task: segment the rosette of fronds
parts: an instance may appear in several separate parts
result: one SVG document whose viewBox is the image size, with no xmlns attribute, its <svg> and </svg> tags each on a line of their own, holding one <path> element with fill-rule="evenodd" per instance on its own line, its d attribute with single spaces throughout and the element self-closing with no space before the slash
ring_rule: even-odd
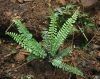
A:
<svg viewBox="0 0 100 79">
<path fill-rule="evenodd" d="M 48 30 L 46 30 L 42 33 L 43 39 L 42 43 L 41 44 L 37 42 L 32 36 L 32 35 L 27 29 L 25 25 L 25 24 L 22 23 L 19 19 L 15 19 L 14 21 L 19 32 L 19 33 L 10 32 L 6 32 L 6 34 L 10 36 L 25 49 L 29 52 L 30 52 L 30 54 L 27 59 L 29 61 L 33 60 L 34 59 L 40 59 L 40 58 L 44 59 L 48 59 L 49 60 L 47 61 L 52 63 L 52 65 L 65 71 L 72 72 L 70 73 L 76 74 L 82 76 L 83 76 L 83 73 L 78 69 L 69 65 L 64 63 L 63 61 L 63 57 L 66 56 L 70 55 L 72 52 L 72 48 L 66 48 L 60 51 L 59 50 L 61 44 L 63 44 L 64 40 L 75 31 L 76 31 L 75 26 L 74 28 L 75 21 L 76 23 L 78 16 L 79 18 L 80 12 L 77 10 L 76 10 L 71 17 L 67 19 L 60 29 L 58 29 L 58 21 L 59 15 L 55 13 L 53 13 L 50 17 L 51 21 L 50 22 L 50 26 Z M 46 44 L 44 45 L 40 45 L 42 44 Z"/>
<path fill-rule="evenodd" d="M 60 68 L 65 71 L 68 71 L 75 74 L 83 76 L 83 73 L 79 70 L 78 69 L 67 64 L 63 63 L 63 57 L 68 55 L 72 53 L 72 49 L 70 48 L 63 49 L 62 51 L 58 52 L 58 50 L 61 44 L 63 44 L 64 40 L 71 34 L 76 30 L 74 26 L 74 22 L 75 23 L 77 19 L 80 14 L 78 10 L 76 10 L 73 15 L 69 18 L 68 17 L 68 21 L 67 19 L 66 21 L 59 30 L 57 27 L 57 21 L 59 16 L 55 13 L 56 14 L 51 15 L 51 20 L 49 30 L 46 32 L 47 36 L 46 35 L 47 39 L 44 39 L 49 41 L 46 41 L 46 44 L 50 44 L 50 48 L 52 49 L 48 50 L 48 54 L 49 52 L 52 57 L 51 61 L 52 65 L 58 67 L 56 68 Z"/>
</svg>

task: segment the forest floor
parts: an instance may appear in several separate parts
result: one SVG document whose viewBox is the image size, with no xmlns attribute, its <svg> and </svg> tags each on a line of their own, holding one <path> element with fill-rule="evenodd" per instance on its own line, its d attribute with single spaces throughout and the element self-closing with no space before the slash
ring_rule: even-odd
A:
<svg viewBox="0 0 100 79">
<path fill-rule="evenodd" d="M 49 25 L 49 19 L 48 19 L 50 14 L 49 12 L 49 8 L 48 6 L 50 3 L 48 2 L 49 0 L 26 0 L 25 1 L 20 3 L 20 1 L 24 1 L 22 0 L 18 0 L 16 3 L 16 0 L 0 0 L 0 79 L 85 79 L 80 77 L 63 71 L 59 69 L 55 68 L 50 64 L 45 61 L 36 61 L 28 62 L 28 64 L 23 55 L 26 51 L 23 49 L 17 44 L 8 36 L 5 35 L 5 32 L 8 27 L 12 24 L 12 19 L 16 18 L 14 17 L 18 17 L 22 18 L 25 23 L 26 23 L 27 27 L 31 32 L 35 38 L 39 41 L 43 38 L 39 37 L 41 36 L 41 31 L 42 31 L 44 27 L 48 27 Z M 79 4 L 79 2 L 77 2 L 77 5 L 81 7 L 83 11 L 84 11 L 91 14 L 89 16 L 92 21 L 95 22 L 96 26 L 97 26 L 96 29 L 90 30 L 88 31 L 87 38 L 89 38 L 89 41 L 85 44 L 89 46 L 85 49 L 81 49 L 79 45 L 76 45 L 82 43 L 83 43 L 85 39 L 82 36 L 82 34 L 76 35 L 74 40 L 73 41 L 76 46 L 71 57 L 68 57 L 67 61 L 81 69 L 84 74 L 85 74 L 86 78 L 87 79 L 100 79 L 100 1 L 98 1 L 98 3 L 92 6 L 87 7 L 86 8 L 84 4 L 82 5 Z M 60 2 L 55 1 L 57 0 L 52 0 L 51 2 L 51 5 L 54 9 L 59 7 L 63 5 L 69 3 L 67 2 L 63 2 L 66 0 L 59 0 Z M 67 39 L 64 45 L 65 48 L 66 46 L 70 44 L 72 40 L 71 39 Z M 81 59 L 81 62 L 78 62 L 75 60 L 79 55 Z M 13 28 L 9 30 L 16 31 L 15 28 Z M 79 0 L 71 0 L 74 1 L 74 2 Z"/>
</svg>

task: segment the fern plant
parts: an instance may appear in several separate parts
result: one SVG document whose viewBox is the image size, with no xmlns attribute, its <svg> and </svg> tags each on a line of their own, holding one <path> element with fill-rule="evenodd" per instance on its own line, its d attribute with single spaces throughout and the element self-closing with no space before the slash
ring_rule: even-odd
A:
<svg viewBox="0 0 100 79">
<path fill-rule="evenodd" d="M 25 49 L 31 54 L 27 57 L 28 61 L 30 61 L 36 59 L 46 59 L 46 57 L 49 61 L 48 62 L 52 63 L 52 65 L 65 71 L 67 71 L 77 75 L 83 76 L 83 73 L 78 69 L 67 64 L 63 62 L 63 57 L 71 54 L 72 52 L 72 48 L 66 48 L 61 51 L 59 51 L 59 48 L 62 43 L 63 45 L 64 40 L 71 34 L 75 31 L 76 31 L 75 26 L 74 28 L 74 23 L 75 23 L 77 19 L 80 14 L 79 10 L 77 9 L 70 18 L 67 19 L 65 23 L 64 23 L 60 29 L 57 28 L 58 24 L 57 22 L 59 15 L 54 13 L 50 16 L 51 22 L 50 21 L 50 26 L 48 30 L 49 31 L 42 32 L 45 34 L 42 34 L 43 38 L 43 43 L 44 45 L 39 44 L 32 36 L 32 35 L 27 29 L 23 23 L 18 19 L 12 20 L 14 21 L 19 32 L 18 34 L 13 32 L 6 32 L 6 34 L 10 36 Z"/>
</svg>

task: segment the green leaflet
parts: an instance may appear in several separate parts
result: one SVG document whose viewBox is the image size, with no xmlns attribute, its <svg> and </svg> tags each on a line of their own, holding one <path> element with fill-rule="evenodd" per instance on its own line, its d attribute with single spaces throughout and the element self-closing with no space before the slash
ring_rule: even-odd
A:
<svg viewBox="0 0 100 79">
<path fill-rule="evenodd" d="M 39 59 L 40 57 L 35 56 L 32 52 L 27 58 L 28 63 L 29 62 L 33 60 Z"/>
<path fill-rule="evenodd" d="M 22 34 L 28 39 L 32 39 L 32 35 L 27 29 L 24 23 L 23 23 L 18 19 L 12 21 L 16 22 L 15 23 L 18 30 L 20 34 Z"/>
<path fill-rule="evenodd" d="M 83 73 L 78 69 L 69 65 L 62 62 L 62 58 L 57 58 L 53 59 L 51 63 L 52 63 L 52 65 L 65 71 L 67 71 L 77 75 L 83 76 Z"/>
<path fill-rule="evenodd" d="M 64 58 L 62 57 L 67 56 L 71 54 L 72 52 L 72 48 L 70 47 L 68 48 L 66 48 L 60 51 L 59 52 L 56 57 L 61 57 Z"/>
</svg>

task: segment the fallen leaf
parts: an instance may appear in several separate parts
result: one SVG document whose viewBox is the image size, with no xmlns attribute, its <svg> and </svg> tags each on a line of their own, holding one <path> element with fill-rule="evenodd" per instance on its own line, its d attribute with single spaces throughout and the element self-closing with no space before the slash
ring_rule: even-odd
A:
<svg viewBox="0 0 100 79">
<path fill-rule="evenodd" d="M 67 4 L 66 3 L 66 1 L 64 0 L 58 0 L 58 4 L 59 3 L 63 5 Z"/>
<path fill-rule="evenodd" d="M 26 56 L 25 58 L 25 54 L 22 54 L 25 52 L 20 52 L 17 54 L 16 55 L 14 58 L 16 62 L 17 60 L 19 62 L 25 60 Z"/>
</svg>

